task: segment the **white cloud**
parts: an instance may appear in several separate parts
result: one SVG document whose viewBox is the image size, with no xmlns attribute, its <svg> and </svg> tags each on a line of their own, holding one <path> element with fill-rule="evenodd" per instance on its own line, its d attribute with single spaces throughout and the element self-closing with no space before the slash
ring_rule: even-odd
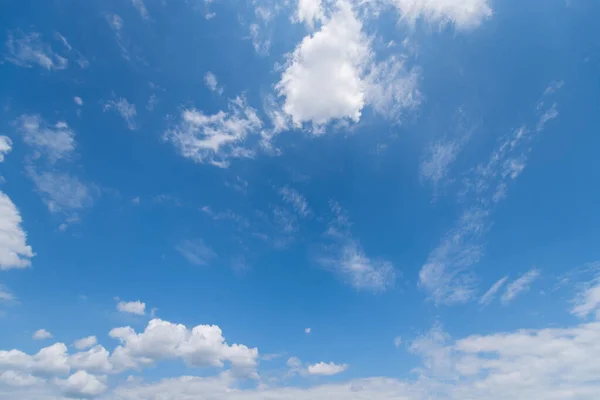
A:
<svg viewBox="0 0 600 400">
<path fill-rule="evenodd" d="M 0 270 L 5 270 L 19 268 L 28 268 L 31 264 L 31 260 L 34 256 L 32 248 L 27 243 L 27 237 L 26 233 L 22 227 L 22 218 L 17 208 L 8 196 L 0 191 Z"/>
<path fill-rule="evenodd" d="M 506 304 L 513 300 L 517 296 L 522 293 L 528 291 L 532 283 L 540 277 L 540 271 L 536 269 L 533 269 L 524 274 L 519 278 L 514 281 L 508 285 L 504 293 L 501 298 L 502 303 Z"/>
<path fill-rule="evenodd" d="M 52 163 L 70 157 L 75 149 L 75 132 L 71 130 L 66 122 L 60 121 L 52 125 L 47 124 L 39 115 L 30 115 L 24 114 L 16 122 L 19 130 L 26 144 L 30 146 L 34 152 L 34 158 L 45 157 Z"/>
<path fill-rule="evenodd" d="M 394 346 L 397 348 L 399 348 L 401 345 L 403 341 L 401 336 L 396 336 L 398 337 L 394 338 Z"/>
<path fill-rule="evenodd" d="M 389 0 L 398 10 L 401 15 L 401 19 L 413 25 L 417 20 L 421 18 L 432 24 L 437 24 L 441 26 L 446 24 L 451 23 L 458 29 L 467 30 L 477 27 L 485 20 L 491 17 L 493 13 L 488 0 Z"/>
<path fill-rule="evenodd" d="M 21 31 L 16 31 L 9 34 L 8 40 L 6 42 L 6 46 L 9 54 L 6 58 L 6 60 L 16 65 L 29 68 L 37 65 L 48 70 L 65 70 L 68 66 L 68 60 L 54 52 L 51 46 L 43 42 L 41 34 L 33 32 L 26 34 Z"/>
<path fill-rule="evenodd" d="M 14 388 L 32 387 L 30 386 L 38 385 L 43 382 L 41 379 L 35 377 L 30 374 L 26 373 L 22 373 L 10 370 L 8 371 L 0 372 L 0 383 Z"/>
<path fill-rule="evenodd" d="M 437 304 L 443 303 L 448 304 L 465 302 L 471 299 L 475 293 L 474 282 L 469 269 L 480 260 L 483 250 L 480 241 L 483 234 L 487 229 L 487 212 L 476 207 L 465 211 L 454 228 L 447 233 L 438 246 L 430 253 L 426 262 L 422 267 L 419 273 L 419 285 L 425 289 Z"/>
<path fill-rule="evenodd" d="M 462 146 L 457 140 L 441 140 L 434 143 L 428 148 L 426 157 L 422 162 L 420 166 L 420 175 L 422 179 L 431 181 L 435 189 L 447 177 L 450 167 L 454 162 Z"/>
<path fill-rule="evenodd" d="M 578 294 L 574 302 L 574 305 L 570 312 L 580 318 L 588 316 L 592 312 L 600 310 L 600 276 L 585 285 L 584 287 Z"/>
<path fill-rule="evenodd" d="M 282 109 L 290 115 L 295 125 L 300 126 L 306 122 L 322 125 L 333 119 L 347 119 L 357 122 L 360 118 L 362 109 L 365 103 L 365 85 L 361 78 L 370 54 L 368 41 L 361 31 L 362 25 L 355 15 L 350 4 L 345 1 L 338 1 L 336 10 L 328 21 L 324 23 L 319 31 L 305 37 L 290 56 L 286 67 L 276 88 L 279 95 L 286 98 Z"/>
<path fill-rule="evenodd" d="M 539 118 L 539 119 L 538 123 L 536 127 L 536 131 L 539 132 L 543 131 L 547 123 L 552 120 L 558 117 L 559 114 L 557 108 L 557 106 L 558 105 L 554 104 L 544 112 Z"/>
<path fill-rule="evenodd" d="M 96 345 L 97 344 L 97 340 L 96 336 L 90 336 L 75 341 L 73 345 L 78 350 L 84 350 L 91 347 Z"/>
<path fill-rule="evenodd" d="M 66 396 L 76 398 L 89 398 L 94 397 L 106 391 L 107 390 L 107 386 L 102 380 L 95 376 L 89 374 L 84 371 L 78 371 L 64 380 L 56 380 L 56 384 Z"/>
<path fill-rule="evenodd" d="M 112 363 L 118 367 L 130 368 L 136 366 L 148 365 L 157 361 L 178 358 L 183 359 L 188 365 L 198 367 L 202 366 L 223 367 L 225 361 L 231 362 L 231 373 L 249 377 L 256 377 L 255 370 L 258 358 L 258 351 L 239 344 L 227 345 L 220 329 L 217 325 L 199 325 L 189 329 L 184 325 L 172 323 L 158 319 L 153 319 L 148 324 L 144 332 L 137 334 L 134 329 L 130 327 L 116 328 L 110 331 L 110 336 L 120 341 L 122 345 L 115 349 L 111 357 Z"/>
<path fill-rule="evenodd" d="M 12 149 L 12 142 L 10 138 L 6 136 L 0 136 L 0 162 L 4 162 L 5 155 L 9 153 Z"/>
<path fill-rule="evenodd" d="M 480 298 L 479 304 L 483 306 L 486 306 L 490 304 L 493 300 L 498 291 L 500 290 L 506 281 L 507 281 L 508 277 L 503 277 L 492 285 L 488 291 Z"/>
<path fill-rule="evenodd" d="M 426 333 L 414 339 L 410 345 L 409 350 L 412 353 L 421 356 L 423 367 L 419 369 L 420 373 L 442 378 L 443 379 L 448 378 L 452 371 L 452 348 L 448 345 L 452 338 L 443 330 L 441 323 L 435 323 L 433 327 Z"/>
<path fill-rule="evenodd" d="M 304 332 L 307 334 L 310 334 L 312 332 L 311 328 L 305 328 Z"/>
<path fill-rule="evenodd" d="M 131 1 L 133 5 L 138 11 L 141 16 L 144 20 L 148 20 L 149 19 L 149 15 L 144 3 L 143 0 L 131 0 Z"/>
<path fill-rule="evenodd" d="M 395 272 L 393 266 L 390 262 L 383 260 L 373 260 L 366 256 L 359 244 L 355 240 L 345 244 L 342 249 L 341 257 L 339 260 L 338 271 L 349 280 L 350 284 L 356 288 L 376 291 L 385 290 L 393 285 L 395 281 Z"/>
<path fill-rule="evenodd" d="M 129 313 L 139 315 L 145 315 L 145 311 L 146 305 L 145 303 L 138 300 L 138 301 L 129 302 L 121 301 L 118 302 L 116 307 L 119 312 Z"/>
<path fill-rule="evenodd" d="M 277 94 L 284 99 L 282 109 L 291 119 L 295 127 L 302 127 L 305 123 L 312 124 L 313 132 L 323 132 L 322 126 L 331 121 L 337 120 L 358 122 L 366 105 L 372 106 L 374 111 L 394 121 L 399 122 L 404 111 L 416 108 L 421 103 L 421 95 L 418 90 L 419 75 L 416 69 L 406 69 L 403 57 L 392 57 L 376 63 L 369 38 L 363 32 L 363 24 L 354 12 L 352 1 L 338 0 L 326 17 L 322 6 L 319 1 L 307 0 L 298 3 L 298 9 L 295 18 L 311 25 L 318 19 L 322 22 L 319 30 L 306 36 L 288 56 L 284 71 L 276 87 Z"/>
<path fill-rule="evenodd" d="M 130 103 L 124 98 L 120 98 L 117 100 L 112 100 L 107 102 L 104 106 L 104 111 L 113 110 L 120 114 L 122 118 L 126 121 L 127 125 L 130 130 L 134 130 L 137 129 L 136 125 L 135 118 L 137 114 L 135 105 Z"/>
<path fill-rule="evenodd" d="M 83 183 L 77 177 L 64 173 L 47 171 L 39 173 L 31 167 L 26 170 L 36 186 L 37 191 L 41 194 L 43 201 L 51 212 L 60 212 L 71 213 L 89 207 L 93 204 L 93 188 Z M 74 220 L 77 220 L 76 214 L 74 214 Z"/>
<path fill-rule="evenodd" d="M 302 22 L 306 24 L 310 29 L 314 28 L 316 22 L 320 21 L 324 16 L 324 12 L 322 7 L 321 0 L 298 0 L 298 3 L 295 18 L 298 22 Z"/>
<path fill-rule="evenodd" d="M 73 99 L 75 103 L 79 106 L 82 106 L 83 104 L 84 103 L 82 98 L 78 96 L 75 96 Z"/>
<path fill-rule="evenodd" d="M 496 203 L 506 197 L 508 183 L 518 177 L 526 167 L 526 156 L 530 150 L 529 144 L 535 134 L 539 133 L 538 129 L 533 130 L 522 126 L 503 139 L 492 153 L 487 163 L 478 165 L 467 174 L 463 180 L 464 188 L 461 192 L 461 199 L 466 205 L 460 218 L 444 236 L 436 248 L 431 251 L 419 274 L 419 283 L 437 304 L 463 303 L 472 299 L 476 292 L 473 268 L 480 260 L 483 255 L 483 238 L 493 223 L 490 217 Z M 543 94 L 542 100 L 538 105 L 538 111 L 543 108 L 543 102 L 552 92 Z"/>
<path fill-rule="evenodd" d="M 307 366 L 307 370 L 308 374 L 313 375 L 318 375 L 329 376 L 338 374 L 345 371 L 349 367 L 345 364 L 338 365 L 332 362 L 328 363 L 321 362 L 316 364 Z"/>
<path fill-rule="evenodd" d="M 156 106 L 158 103 L 158 98 L 156 94 L 152 94 L 148 99 L 146 106 L 146 109 L 149 111 L 153 111 Z"/>
<path fill-rule="evenodd" d="M 68 359 L 68 363 L 71 369 L 78 370 L 83 370 L 94 373 L 108 373 L 113 372 L 113 367 L 110 361 L 110 353 L 102 345 L 96 345 L 86 351 L 83 351 L 70 355 Z"/>
<path fill-rule="evenodd" d="M 213 259 L 217 257 L 217 255 L 211 248 L 206 245 L 202 239 L 197 239 L 193 240 L 186 240 L 181 244 L 176 247 L 176 250 L 189 262 L 196 265 L 206 265 Z"/>
<path fill-rule="evenodd" d="M 114 33 L 116 42 L 118 46 L 121 51 L 122 56 L 125 60 L 129 61 L 131 57 L 129 52 L 127 48 L 123 42 L 124 42 L 122 31 L 124 25 L 124 21 L 120 16 L 115 14 L 111 14 L 106 16 L 107 22 Z"/>
<path fill-rule="evenodd" d="M 350 223 L 345 211 L 335 202 L 330 203 L 333 216 L 324 235 L 333 241 L 326 246 L 326 254 L 317 260 L 326 268 L 330 269 L 337 274 L 345 281 L 358 290 L 364 290 L 374 292 L 382 292 L 394 286 L 397 274 L 392 262 L 381 259 L 373 259 L 367 256 L 358 240 L 353 237 L 350 231 Z"/>
<path fill-rule="evenodd" d="M 259 25 L 257 24 L 250 24 L 249 30 L 252 43 L 255 50 L 259 55 L 268 55 L 271 44 L 271 40 L 268 38 L 264 38 Z"/>
<path fill-rule="evenodd" d="M 251 157 L 254 153 L 244 146 L 244 141 L 249 135 L 259 133 L 262 123 L 255 110 L 247 105 L 244 98 L 239 97 L 229 102 L 229 112 L 220 111 L 212 115 L 207 115 L 197 109 L 187 109 L 182 112 L 179 124 L 174 128 L 165 133 L 165 138 L 173 143 L 183 156 L 189 158 L 199 163 L 207 162 L 220 167 L 227 167 L 230 158 Z"/>
<path fill-rule="evenodd" d="M 0 284 L 0 301 L 7 301 L 9 302 L 15 300 L 15 297 L 4 285 Z"/>
<path fill-rule="evenodd" d="M 468 336 L 455 340 L 437 324 L 428 332 L 412 341 L 409 350 L 423 359 L 413 371 L 415 378 L 405 380 L 377 377 L 302 387 L 259 385 L 255 388 L 241 388 L 230 379 L 236 372 L 204 377 L 190 376 L 168 378 L 152 382 L 130 379 L 119 384 L 99 399 L 138 400 L 158 399 L 165 400 L 192 400 L 208 398 L 215 400 L 258 400 L 262 399 L 329 400 L 402 399 L 412 400 L 451 399 L 528 400 L 532 398 L 550 400 L 591 400 L 596 398 L 600 388 L 597 377 L 600 373 L 600 322 L 561 328 L 528 330 Z M 190 366 L 213 366 L 220 368 L 228 361 L 241 376 L 256 368 L 259 351 L 240 345 L 227 345 L 218 326 L 201 325 L 191 328 L 157 320 L 150 322 L 144 332 L 138 334 L 130 327 L 111 330 L 111 336 L 122 341 L 109 360 L 127 368 L 142 367 L 161 360 L 183 359 Z M 58 343 L 30 356 L 17 350 L 0 351 L 0 381 L 3 385 L 1 399 L 57 399 L 54 388 L 61 389 L 66 396 L 89 397 L 108 391 L 106 377 L 89 375 L 93 372 L 71 374 L 74 368 L 63 344 Z M 289 369 L 309 375 L 309 367 L 314 372 L 323 373 L 340 369 L 342 365 L 321 363 L 305 367 L 299 359 L 292 357 L 287 362 Z"/>
<path fill-rule="evenodd" d="M 69 54 L 79 66 L 82 70 L 89 66 L 89 62 L 85 56 L 71 46 L 71 45 L 65 37 L 58 32 L 54 33 L 55 39 L 59 40 L 63 45 L 66 49 Z"/>
<path fill-rule="evenodd" d="M 278 190 L 284 201 L 293 206 L 295 210 L 300 216 L 305 218 L 309 216 L 312 212 L 305 197 L 298 192 L 294 189 L 288 186 L 286 186 Z"/>
<path fill-rule="evenodd" d="M 385 60 L 378 63 L 371 64 L 369 73 L 365 78 L 366 89 L 365 93 L 368 104 L 372 107 L 374 111 L 395 122 L 400 122 L 404 113 L 415 109 L 419 106 L 422 100 L 422 96 L 418 88 L 419 80 L 419 74 L 417 68 L 407 69 L 403 60 L 393 56 Z"/>
<path fill-rule="evenodd" d="M 211 72 L 210 71 L 205 74 L 204 80 L 205 84 L 210 90 L 219 94 L 223 94 L 223 88 L 218 85 L 218 81 L 216 75 Z"/>
<path fill-rule="evenodd" d="M 51 333 L 44 329 L 39 329 L 33 334 L 32 338 L 35 340 L 43 340 L 52 338 L 53 336 Z"/>
</svg>

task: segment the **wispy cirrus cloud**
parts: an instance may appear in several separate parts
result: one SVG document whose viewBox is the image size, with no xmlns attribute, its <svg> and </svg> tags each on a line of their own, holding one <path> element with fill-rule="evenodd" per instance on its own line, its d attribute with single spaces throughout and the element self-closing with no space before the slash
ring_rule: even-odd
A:
<svg viewBox="0 0 600 400">
<path fill-rule="evenodd" d="M 329 269 L 350 285 L 356 289 L 368 291 L 376 293 L 386 291 L 395 285 L 398 273 L 391 262 L 380 258 L 373 259 L 366 254 L 360 242 L 353 237 L 350 229 L 351 224 L 346 211 L 337 203 L 332 201 L 330 205 L 332 217 L 324 234 L 327 240 L 323 253 L 317 259 L 322 266 Z"/>
<path fill-rule="evenodd" d="M 24 33 L 21 29 L 10 33 L 6 43 L 8 54 L 5 59 L 10 62 L 18 66 L 30 68 L 34 66 L 38 66 L 48 70 L 65 70 L 68 66 L 68 60 L 53 50 L 52 46 L 45 42 L 41 34 L 36 32 Z"/>
<path fill-rule="evenodd" d="M 533 130 L 523 125 L 501 140 L 499 144 L 492 153 L 487 163 L 478 165 L 467 174 L 462 183 L 461 197 L 465 208 L 455 226 L 448 231 L 435 249 L 431 251 L 419 274 L 419 285 L 426 290 L 432 300 L 437 304 L 463 303 L 473 299 L 477 291 L 477 281 L 472 269 L 481 259 L 484 253 L 483 238 L 492 225 L 491 215 L 496 204 L 506 197 L 509 184 L 516 179 L 525 170 L 531 141 L 546 125 L 550 121 L 558 116 L 557 106 L 553 103 L 550 107 L 544 105 L 556 91 L 546 89 L 537 107 L 538 122 Z M 555 87 L 554 82 L 550 86 Z"/>
<path fill-rule="evenodd" d="M 189 262 L 196 265 L 206 265 L 218 256 L 202 239 L 196 239 L 194 240 L 185 240 L 180 244 L 176 246 L 176 250 Z"/>
<path fill-rule="evenodd" d="M 507 304 L 512 301 L 520 294 L 528 291 L 532 283 L 540 277 L 540 271 L 537 269 L 532 269 L 524 274 L 520 277 L 514 281 L 507 285 L 506 289 L 504 293 L 501 298 L 502 303 Z"/>
<path fill-rule="evenodd" d="M 111 110 L 116 112 L 126 121 L 127 127 L 131 130 L 137 130 L 137 125 L 135 120 L 137 113 L 135 104 L 130 103 L 124 98 L 117 98 L 119 99 L 107 101 L 104 106 L 104 111 L 108 111 Z"/>
<path fill-rule="evenodd" d="M 482 306 L 488 306 L 493 301 L 495 297 L 498 292 L 506 282 L 508 279 L 508 277 L 503 277 L 494 283 L 488 290 L 480 299 L 479 304 Z"/>
<path fill-rule="evenodd" d="M 39 114 L 24 114 L 13 123 L 30 150 L 30 154 L 27 156 L 25 171 L 34 184 L 37 191 L 51 213 L 62 213 L 67 220 L 62 226 L 66 228 L 67 224 L 79 221 L 79 212 L 93 205 L 95 197 L 100 193 L 96 185 L 85 183 L 76 175 L 70 172 L 69 168 L 75 157 L 76 143 L 74 130 L 64 121 L 59 121 L 53 124 L 47 123 Z"/>
</svg>

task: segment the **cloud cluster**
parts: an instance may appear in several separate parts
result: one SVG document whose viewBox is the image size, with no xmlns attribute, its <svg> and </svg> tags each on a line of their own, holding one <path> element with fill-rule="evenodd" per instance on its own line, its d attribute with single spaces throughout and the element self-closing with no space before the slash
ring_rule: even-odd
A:
<svg viewBox="0 0 600 400">
<path fill-rule="evenodd" d="M 165 138 L 173 144 L 183 156 L 200 163 L 206 162 L 221 167 L 227 167 L 230 158 L 252 157 L 253 151 L 246 147 L 245 139 L 250 135 L 259 133 L 263 123 L 258 116 L 256 110 L 246 104 L 246 100 L 241 96 L 229 101 L 229 108 L 228 112 L 220 111 L 212 115 L 207 115 L 197 109 L 185 109 L 181 114 L 179 123 L 165 133 Z"/>
<path fill-rule="evenodd" d="M 230 345 L 226 343 L 220 328 L 214 325 L 199 325 L 190 329 L 183 325 L 157 319 L 150 321 L 143 332 L 137 334 L 132 327 L 115 328 L 108 333 L 110 337 L 121 342 L 112 353 L 98 343 L 95 336 L 80 339 L 73 344 L 78 351 L 69 355 L 67 346 L 60 342 L 44 348 L 31 356 L 19 350 L 0 351 L 0 390 L 11 386 L 12 390 L 29 389 L 43 389 L 50 394 L 57 390 L 69 397 L 84 398 L 97 396 L 107 390 L 108 376 L 124 372 L 130 369 L 140 369 L 160 361 L 181 359 L 189 366 L 200 367 L 224 368 L 226 363 L 231 367 L 225 371 L 231 378 L 257 378 L 258 350 L 239 344 Z M 37 339 L 48 339 L 52 336 L 46 330 L 40 330 L 33 337 Z M 3 390 L 0 391 L 0 399 L 4 399 Z"/>
</svg>

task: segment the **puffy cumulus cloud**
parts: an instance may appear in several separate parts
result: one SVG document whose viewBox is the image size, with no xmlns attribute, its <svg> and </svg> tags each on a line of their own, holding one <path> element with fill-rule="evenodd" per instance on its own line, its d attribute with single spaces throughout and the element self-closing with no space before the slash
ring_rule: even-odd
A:
<svg viewBox="0 0 600 400">
<path fill-rule="evenodd" d="M 208 366 L 222 368 L 225 361 L 231 363 L 231 373 L 254 377 L 258 356 L 258 349 L 237 344 L 229 345 L 225 342 L 221 329 L 214 325 L 198 325 L 189 330 L 185 325 L 173 323 L 158 319 L 152 319 L 144 331 L 138 334 L 132 327 L 115 328 L 109 332 L 110 336 L 120 341 L 121 345 L 115 349 L 111 357 L 112 363 L 118 368 L 131 368 L 135 366 L 148 365 L 160 360 L 181 358 L 190 366 Z"/>
<path fill-rule="evenodd" d="M 21 133 L 25 143 L 31 147 L 35 159 L 42 157 L 46 157 L 51 164 L 61 159 L 68 158 L 75 151 L 75 133 L 71 130 L 66 122 L 62 121 L 57 122 L 53 125 L 48 124 L 40 115 L 35 114 L 31 115 L 25 114 L 20 117 L 16 122 L 17 128 Z"/>
<path fill-rule="evenodd" d="M 109 359 L 111 354 L 102 345 L 96 345 L 89 349 L 89 350 L 76 353 L 69 356 L 68 361 L 70 367 L 75 370 L 83 370 L 94 373 L 108 373 L 114 370 L 114 369 Z"/>
<path fill-rule="evenodd" d="M 359 121 L 364 107 L 370 104 L 376 112 L 394 120 L 399 120 L 404 110 L 412 109 L 419 105 L 421 98 L 418 88 L 418 73 L 416 69 L 407 69 L 403 58 L 395 57 L 376 62 L 369 38 L 363 31 L 363 23 L 357 16 L 351 2 L 344 0 L 337 1 L 332 9 L 325 10 L 319 1 L 308 0 L 299 2 L 296 19 L 312 26 L 317 19 L 322 22 L 319 30 L 306 36 L 289 56 L 280 80 L 275 87 L 279 96 L 284 98 L 282 111 L 289 116 L 296 127 L 301 127 L 306 123 L 312 124 L 313 128 L 317 128 L 333 120 Z M 282 117 L 278 116 L 277 121 L 282 122 Z M 321 133 L 322 129 L 313 129 Z"/>
<path fill-rule="evenodd" d="M 77 348 L 82 349 L 93 346 L 86 351 L 81 351 L 69 354 L 66 344 L 57 343 L 41 349 L 38 353 L 31 355 L 16 349 L 6 351 L 0 349 L 0 400 L 17 398 L 58 399 L 52 395 L 58 390 L 68 397 L 83 398 L 95 397 L 107 390 L 109 377 L 133 368 L 139 369 L 161 360 L 182 359 L 190 366 L 223 368 L 227 364 L 231 367 L 223 372 L 220 379 L 228 385 L 232 384 L 236 379 L 257 378 L 258 349 L 238 344 L 230 345 L 226 343 L 219 326 L 199 325 L 190 329 L 183 326 L 160 320 L 153 320 L 148 325 L 145 331 L 138 334 L 130 327 L 116 328 L 110 331 L 109 335 L 122 343 L 111 353 L 101 345 L 95 345 L 97 339 L 93 336 L 76 341 Z"/>
<path fill-rule="evenodd" d="M 31 264 L 31 259 L 34 255 L 31 246 L 27 245 L 27 239 L 26 234 L 22 227 L 22 218 L 18 209 L 9 197 L 0 190 L 0 270 L 4 270 L 20 268 L 28 268 Z M 0 162 L 4 162 L 4 157 L 12 148 L 12 142 L 7 136 L 0 136 Z M 0 286 L 0 300 L 12 300 L 14 297 Z"/>
<path fill-rule="evenodd" d="M 27 237 L 26 233 L 22 227 L 22 218 L 19 211 L 15 205 L 7 195 L 0 191 L 0 270 L 27 268 L 31 265 L 31 258 L 35 257 L 31 246 L 27 244 Z"/>
<path fill-rule="evenodd" d="M 329 376 L 338 374 L 345 371 L 349 367 L 345 364 L 338 365 L 332 362 L 328 363 L 321 362 L 316 364 L 307 366 L 307 371 L 309 375 L 320 375 Z"/>
<path fill-rule="evenodd" d="M 297 127 L 308 121 L 318 125 L 324 124 L 333 119 L 348 119 L 357 122 L 361 116 L 361 111 L 365 103 L 365 85 L 362 78 L 370 53 L 368 40 L 362 32 L 362 23 L 355 15 L 350 4 L 345 1 L 339 1 L 336 9 L 330 18 L 324 22 L 319 31 L 305 37 L 290 56 L 286 67 L 276 88 L 280 96 L 286 97 L 282 108 L 292 119 Z"/>
<path fill-rule="evenodd" d="M 129 302 L 123 301 L 118 302 L 116 307 L 119 312 L 128 313 L 138 315 L 145 315 L 146 304 L 138 300 L 138 301 Z"/>
<path fill-rule="evenodd" d="M 84 350 L 93 346 L 97 344 L 97 340 L 96 336 L 91 336 L 76 340 L 73 344 L 74 347 L 78 350 Z"/>
<path fill-rule="evenodd" d="M 35 340 L 43 340 L 52 338 L 53 336 L 51 333 L 44 329 L 39 329 L 33 334 L 32 338 Z"/>
<path fill-rule="evenodd" d="M 493 13 L 489 0 L 384 0 L 396 7 L 401 16 L 401 19 L 413 25 L 419 19 L 423 19 L 429 23 L 438 25 L 453 24 L 457 29 L 466 30 L 478 27 L 483 21 L 491 17 Z"/>
<path fill-rule="evenodd" d="M 64 380 L 57 379 L 55 383 L 67 397 L 78 398 L 92 398 L 106 391 L 107 387 L 106 383 L 103 382 L 104 378 L 100 378 L 83 371 L 78 371 Z"/>
<path fill-rule="evenodd" d="M 294 17 L 296 21 L 305 23 L 308 27 L 312 29 L 317 21 L 320 21 L 324 16 L 324 12 L 322 7 L 321 0 L 298 0 L 297 5 L 296 13 Z"/>
<path fill-rule="evenodd" d="M 0 385 L 5 385 L 10 387 L 17 388 L 29 387 L 41 384 L 43 381 L 42 379 L 35 377 L 30 374 L 26 373 L 21 373 L 10 370 L 9 371 L 1 372 L 0 375 Z"/>
<path fill-rule="evenodd" d="M 463 399 L 518 400 L 540 399 L 557 400 L 595 400 L 600 390 L 600 322 L 594 322 L 562 328 L 537 329 L 469 336 L 455 340 L 438 323 L 428 332 L 409 342 L 409 350 L 423 359 L 414 370 L 415 378 L 403 380 L 379 377 L 313 386 L 293 387 L 258 385 L 253 388 L 232 386 L 231 374 L 222 374 L 212 377 L 183 376 L 146 383 L 138 379 L 125 382 L 108 391 L 107 379 L 99 372 L 95 375 L 84 365 L 75 365 L 72 356 L 66 355 L 66 347 L 60 343 L 41 350 L 38 354 L 31 356 L 17 350 L 0 351 L 0 399 L 57 399 L 54 390 L 61 390 L 64 395 L 78 398 L 93 397 L 109 400 L 191 400 L 207 398 L 215 400 L 257 400 L 261 399 L 284 400 L 348 400 L 389 399 L 424 400 L 433 398 L 443 400 Z M 218 327 L 201 325 L 192 329 L 158 320 L 149 324 L 145 332 L 138 334 L 129 327 L 113 329 L 111 335 L 122 340 L 121 355 L 134 361 L 131 367 L 140 367 L 161 359 L 183 358 L 192 366 L 222 366 L 225 361 L 231 362 L 233 368 L 255 367 L 258 353 L 243 346 L 227 346 Z M 298 358 L 289 358 L 288 368 L 310 373 Z M 313 366 L 313 371 L 332 371 L 338 369 L 335 364 L 318 363 Z"/>
<path fill-rule="evenodd" d="M 6 43 L 8 54 L 5 59 L 10 62 L 18 66 L 30 68 L 36 65 L 45 69 L 54 71 L 67 69 L 68 65 L 68 60 L 64 57 L 56 53 L 49 44 L 45 43 L 42 39 L 42 35 L 36 32 L 26 33 L 20 30 L 9 33 Z"/>
<path fill-rule="evenodd" d="M 175 145 L 182 155 L 199 163 L 207 162 L 220 167 L 228 167 L 230 158 L 253 157 L 253 151 L 245 146 L 245 140 L 252 134 L 260 134 L 262 122 L 254 108 L 247 106 L 245 98 L 238 97 L 229 101 L 229 108 L 227 112 L 221 111 L 211 115 L 207 115 L 197 109 L 186 109 L 182 112 L 179 124 L 165 133 L 165 138 Z"/>
</svg>

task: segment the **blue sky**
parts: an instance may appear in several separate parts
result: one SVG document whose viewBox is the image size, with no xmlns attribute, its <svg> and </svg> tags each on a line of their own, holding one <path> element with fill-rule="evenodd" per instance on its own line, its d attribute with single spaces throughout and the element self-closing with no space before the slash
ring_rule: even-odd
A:
<svg viewBox="0 0 600 400">
<path fill-rule="evenodd" d="M 600 29 L 596 21 L 600 4 L 591 0 L 504 1 L 494 0 L 254 0 L 231 2 L 220 0 L 45 1 L 3 4 L 0 103 L 0 399 L 213 399 L 217 400 L 292 399 L 596 399 L 600 390 L 600 255 L 596 249 L 600 235 L 598 146 L 600 126 Z"/>
</svg>

